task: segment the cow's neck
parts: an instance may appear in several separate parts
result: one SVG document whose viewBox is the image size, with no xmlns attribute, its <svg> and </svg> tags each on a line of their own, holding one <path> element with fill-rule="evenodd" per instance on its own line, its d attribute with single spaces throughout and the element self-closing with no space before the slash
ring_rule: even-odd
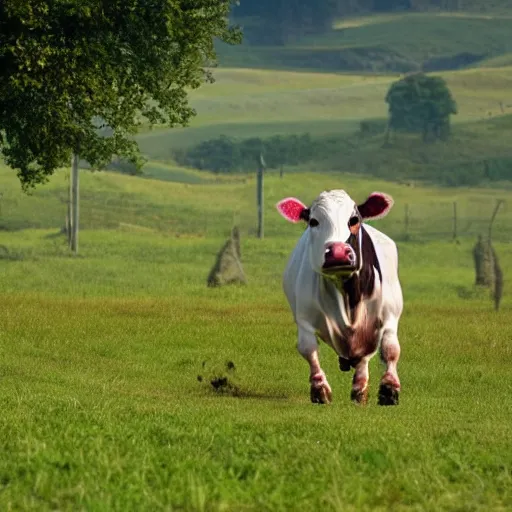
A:
<svg viewBox="0 0 512 512">
<path fill-rule="evenodd" d="M 355 272 L 347 279 L 340 277 L 335 282 L 338 291 L 342 294 L 346 310 L 352 324 L 356 317 L 357 310 L 364 298 L 369 298 L 373 295 L 375 284 L 375 272 L 377 271 L 380 282 L 382 282 L 382 276 L 380 266 L 373 242 L 365 229 L 361 226 L 359 237 L 361 237 L 360 243 L 357 243 L 357 252 L 358 259 L 361 263 L 359 270 Z"/>
</svg>

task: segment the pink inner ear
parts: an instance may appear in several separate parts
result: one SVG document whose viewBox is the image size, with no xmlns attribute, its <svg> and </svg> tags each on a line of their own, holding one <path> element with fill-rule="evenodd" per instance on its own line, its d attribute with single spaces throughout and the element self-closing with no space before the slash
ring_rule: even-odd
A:
<svg viewBox="0 0 512 512">
<path fill-rule="evenodd" d="M 276 206 L 278 210 L 283 217 L 289 221 L 296 223 L 301 221 L 301 214 L 307 207 L 300 201 L 298 199 L 289 197 L 282 200 L 278 202 Z"/>
<path fill-rule="evenodd" d="M 390 210 L 394 203 L 392 197 L 386 194 L 378 192 L 373 192 L 364 203 L 358 206 L 358 209 L 363 219 L 370 219 L 375 220 L 384 217 Z"/>
</svg>

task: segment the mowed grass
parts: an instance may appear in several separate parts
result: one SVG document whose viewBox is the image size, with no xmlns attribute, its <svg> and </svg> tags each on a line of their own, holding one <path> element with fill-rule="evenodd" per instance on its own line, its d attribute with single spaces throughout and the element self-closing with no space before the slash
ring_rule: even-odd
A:
<svg viewBox="0 0 512 512">
<path fill-rule="evenodd" d="M 164 258 L 158 238 L 126 239 L 123 235 L 107 233 L 83 237 L 84 259 L 51 257 L 22 263 L 26 281 L 48 280 L 45 293 L 3 293 L 2 338 L 2 446 L 0 502 L 5 509 L 72 509 L 299 510 L 316 507 L 328 510 L 410 509 L 449 510 L 496 510 L 511 506 L 510 455 L 510 299 L 502 313 L 493 313 L 488 300 L 462 301 L 455 292 L 454 283 L 472 281 L 468 247 L 454 252 L 449 244 L 404 248 L 402 276 L 407 304 L 401 331 L 403 355 L 400 367 L 403 387 L 401 406 L 393 409 L 377 408 L 375 391 L 381 370 L 376 361 L 372 366 L 372 403 L 363 409 L 349 403 L 350 378 L 337 370 L 335 354 L 322 347 L 322 360 L 335 392 L 333 405 L 323 408 L 308 404 L 307 367 L 295 351 L 295 330 L 281 293 L 278 275 L 284 263 L 284 245 L 278 240 L 246 242 L 242 248 L 251 284 L 245 288 L 206 290 L 204 271 L 213 257 L 212 245 L 201 242 L 168 244 L 173 260 Z M 236 364 L 236 382 L 245 397 L 218 396 L 196 377 L 230 360 Z M 421 268 L 418 255 L 427 261 L 448 253 L 450 262 Z M 4 286 L 20 284 L 20 274 L 5 268 Z M 145 245 L 148 259 L 133 256 Z"/>
<path fill-rule="evenodd" d="M 454 200 L 453 191 L 409 188 L 377 181 L 365 182 L 349 176 L 299 175 L 267 178 L 266 237 L 260 241 L 253 236 L 253 183 L 218 183 L 190 185 L 99 173 L 82 173 L 84 230 L 80 237 L 80 256 L 69 257 L 60 228 L 57 197 L 66 189 L 61 175 L 28 199 L 12 190 L 3 197 L 2 220 L 8 225 L 10 217 L 40 219 L 39 228 L 0 232 L 1 257 L 0 384 L 2 411 L 0 422 L 0 508 L 7 510 L 330 510 L 508 510 L 512 505 L 511 368 L 512 296 L 506 283 L 502 309 L 495 313 L 487 293 L 473 291 L 472 238 L 462 238 L 458 245 L 443 237 L 425 244 L 428 234 L 414 242 L 399 242 L 405 309 L 400 329 L 402 396 L 398 408 L 379 408 L 375 401 L 382 368 L 376 358 L 371 365 L 371 402 L 364 408 L 349 403 L 350 375 L 339 373 L 334 352 L 322 345 L 321 360 L 334 391 L 334 403 L 325 407 L 309 404 L 308 367 L 295 350 L 295 328 L 281 289 L 281 274 L 289 254 L 302 230 L 278 217 L 272 202 L 291 194 L 310 201 L 318 190 L 340 183 L 357 198 L 376 188 L 395 195 L 395 211 L 377 224 L 386 231 L 396 229 L 404 202 L 422 198 L 437 204 Z M 242 260 L 248 279 L 248 286 L 207 289 L 206 276 L 233 221 L 234 204 L 242 221 Z M 242 396 L 215 393 L 207 381 L 216 371 L 224 374 L 227 360 L 236 364 L 232 380 Z M 473 206 L 477 200 L 491 210 L 497 191 L 470 189 L 455 196 Z M 506 226 L 502 222 L 496 246 L 507 279 L 512 260 Z M 437 219 L 438 211 L 417 205 L 426 226 Z M 115 209 L 119 199 L 136 199 L 138 207 Z M 5 169 L 0 175 L 6 192 L 13 183 Z M 497 219 L 508 220 L 508 208 Z"/>
</svg>

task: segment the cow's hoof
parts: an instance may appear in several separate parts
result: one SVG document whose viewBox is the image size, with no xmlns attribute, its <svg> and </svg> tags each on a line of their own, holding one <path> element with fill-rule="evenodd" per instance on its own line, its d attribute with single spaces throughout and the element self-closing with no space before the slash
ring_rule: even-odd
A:
<svg viewBox="0 0 512 512">
<path fill-rule="evenodd" d="M 310 394 L 311 402 L 317 404 L 330 404 L 331 398 L 328 393 L 324 386 L 318 387 L 311 386 Z"/>
<path fill-rule="evenodd" d="M 351 400 L 355 403 L 362 405 L 366 405 L 366 404 L 368 400 L 368 388 L 367 388 L 363 390 L 352 389 L 351 394 Z"/>
<path fill-rule="evenodd" d="M 399 391 L 395 388 L 394 388 L 387 384 L 381 384 L 379 390 L 378 400 L 378 404 L 383 406 L 398 405 L 399 403 Z"/>
<path fill-rule="evenodd" d="M 350 371 L 351 367 L 350 360 L 347 359 L 343 357 L 339 357 L 339 368 L 342 372 L 346 372 Z"/>
</svg>

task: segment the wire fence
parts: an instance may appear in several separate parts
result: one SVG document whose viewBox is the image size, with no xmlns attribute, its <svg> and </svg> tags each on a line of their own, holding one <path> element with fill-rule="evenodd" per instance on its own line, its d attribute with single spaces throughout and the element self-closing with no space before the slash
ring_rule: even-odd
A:
<svg viewBox="0 0 512 512">
<path fill-rule="evenodd" d="M 435 201 L 419 203 L 406 203 L 402 205 L 402 212 L 401 217 L 396 210 L 393 219 L 385 223 L 385 219 L 381 220 L 383 229 L 397 240 L 406 241 L 455 240 L 463 238 L 476 238 L 480 235 L 487 237 L 490 233 L 491 220 L 495 211 L 499 205 L 497 213 L 492 225 L 492 236 L 493 240 L 504 242 L 512 240 L 512 218 L 506 203 L 494 198 L 473 198 L 456 201 Z"/>
</svg>

